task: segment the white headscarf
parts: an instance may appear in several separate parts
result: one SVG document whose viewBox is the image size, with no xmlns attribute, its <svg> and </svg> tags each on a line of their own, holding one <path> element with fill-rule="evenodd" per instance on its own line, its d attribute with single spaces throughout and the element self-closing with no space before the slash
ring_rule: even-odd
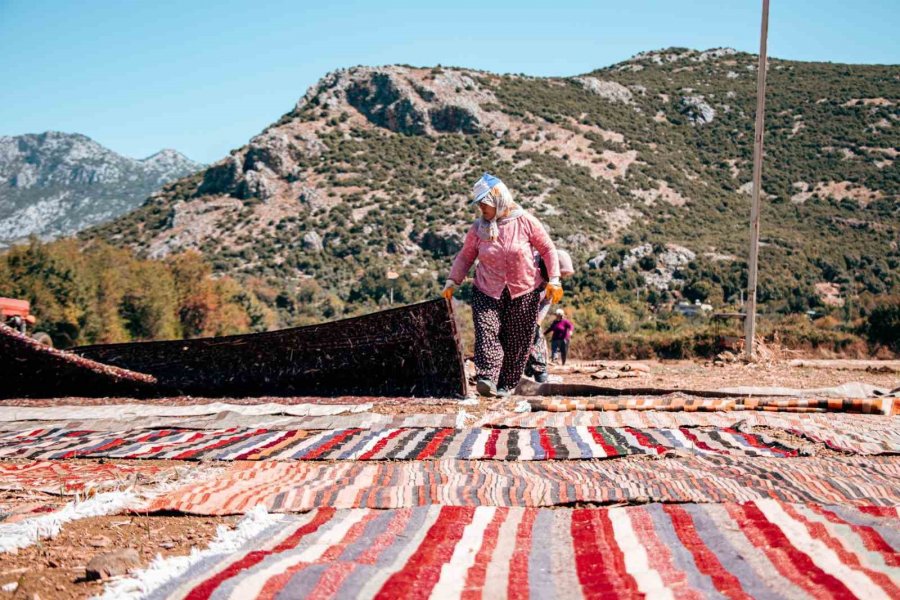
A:
<svg viewBox="0 0 900 600">
<path fill-rule="evenodd" d="M 476 183 L 473 188 L 473 203 L 486 204 L 495 208 L 496 212 L 494 219 L 487 221 L 483 216 L 478 218 L 476 222 L 479 237 L 485 240 L 496 241 L 499 236 L 499 225 L 510 220 L 517 218 L 524 212 L 513 199 L 511 193 L 503 182 L 486 172 Z"/>
</svg>

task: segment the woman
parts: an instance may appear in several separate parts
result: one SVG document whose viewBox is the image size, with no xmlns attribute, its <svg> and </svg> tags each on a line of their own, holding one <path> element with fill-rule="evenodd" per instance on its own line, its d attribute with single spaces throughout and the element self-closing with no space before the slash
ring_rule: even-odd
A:
<svg viewBox="0 0 900 600">
<path fill-rule="evenodd" d="M 542 332 L 541 324 L 549 313 L 551 306 L 550 299 L 543 293 L 536 319 L 535 331 L 531 350 L 524 371 L 525 376 L 533 377 L 537 383 L 545 383 L 548 379 L 548 370 L 549 354 L 546 340 Z M 572 276 L 574 272 L 573 262 L 568 252 L 557 248 L 557 255 L 560 267 L 560 275 L 562 279 Z M 546 268 L 540 258 L 536 257 L 542 276 L 547 279 Z"/>
<path fill-rule="evenodd" d="M 455 288 L 462 283 L 473 263 L 478 259 L 472 301 L 475 342 L 476 390 L 483 396 L 508 396 L 519 382 L 530 351 L 539 303 L 545 287 L 540 271 L 533 258 L 534 251 L 538 252 L 546 265 L 549 281 L 546 285 L 546 293 L 553 303 L 558 303 L 563 296 L 558 259 L 553 242 L 538 220 L 516 204 L 506 186 L 498 178 L 486 173 L 474 184 L 472 204 L 478 204 L 481 215 L 467 232 L 463 247 L 455 259 L 442 293 L 449 301 Z"/>
<path fill-rule="evenodd" d="M 565 318 L 565 312 L 561 308 L 556 310 L 555 319 L 543 334 L 552 333 L 551 345 L 552 353 L 552 359 L 555 360 L 559 355 L 562 365 L 566 364 L 568 349 L 574 326 L 569 320 Z"/>
</svg>

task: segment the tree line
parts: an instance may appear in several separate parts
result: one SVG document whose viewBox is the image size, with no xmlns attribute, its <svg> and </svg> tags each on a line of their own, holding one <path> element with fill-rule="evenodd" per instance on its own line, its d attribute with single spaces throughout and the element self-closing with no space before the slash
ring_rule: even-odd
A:
<svg viewBox="0 0 900 600">
<path fill-rule="evenodd" d="M 129 249 L 118 248 L 101 241 L 92 241 L 86 247 L 71 239 L 44 244 L 34 238 L 27 244 L 14 247 L 0 257 L 0 295 L 28 300 L 37 319 L 36 328 L 49 334 L 56 345 L 63 347 L 84 344 L 225 335 L 264 330 L 279 326 L 276 314 L 252 292 L 230 277 L 213 275 L 212 269 L 199 252 L 189 251 L 171 255 L 163 260 L 141 259 Z"/>
</svg>

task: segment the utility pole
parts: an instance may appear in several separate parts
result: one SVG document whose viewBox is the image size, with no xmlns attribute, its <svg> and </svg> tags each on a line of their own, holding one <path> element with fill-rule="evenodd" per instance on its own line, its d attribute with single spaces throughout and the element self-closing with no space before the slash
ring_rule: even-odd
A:
<svg viewBox="0 0 900 600">
<path fill-rule="evenodd" d="M 394 299 L 394 281 L 399 277 L 399 273 L 392 270 L 389 270 L 386 275 L 386 278 L 391 281 L 391 285 L 389 293 L 389 305 L 393 307 Z"/>
<path fill-rule="evenodd" d="M 762 0 L 762 20 L 761 24 L 759 61 L 757 73 L 757 103 L 755 124 L 751 218 L 751 229 L 749 255 L 748 290 L 745 323 L 745 353 L 748 360 L 752 361 L 756 327 L 756 298 L 759 242 L 761 181 L 765 100 L 767 61 L 767 40 L 769 0 Z"/>
</svg>

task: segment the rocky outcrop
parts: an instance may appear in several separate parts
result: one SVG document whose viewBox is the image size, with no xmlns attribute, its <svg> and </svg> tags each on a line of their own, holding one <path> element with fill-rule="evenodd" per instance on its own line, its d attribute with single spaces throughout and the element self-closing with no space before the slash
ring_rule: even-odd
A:
<svg viewBox="0 0 900 600">
<path fill-rule="evenodd" d="M 465 108 L 457 106 L 444 106 L 431 111 L 430 112 L 431 125 L 435 131 L 450 133 L 463 133 L 472 134 L 479 132 L 479 124 L 477 119 L 474 114 Z"/>
<path fill-rule="evenodd" d="M 475 134 L 487 126 L 499 133 L 508 129 L 507 116 L 484 110 L 481 105 L 497 101 L 493 93 L 486 90 L 467 72 L 456 70 L 435 71 L 392 66 L 388 67 L 359 67 L 329 73 L 299 101 L 293 112 L 253 139 L 244 147 L 206 170 L 194 196 L 226 195 L 245 200 L 256 198 L 267 201 L 283 193 L 294 194 L 301 202 L 316 205 L 321 198 L 309 184 L 286 185 L 302 179 L 301 162 L 321 155 L 327 148 L 317 134 L 322 129 L 334 125 L 297 117 L 308 109 L 327 109 L 329 115 L 347 115 L 351 111 L 357 112 L 371 124 L 404 135 L 430 135 L 448 133 Z"/>
<path fill-rule="evenodd" d="M 662 252 L 658 253 L 656 257 L 656 267 L 650 271 L 643 274 L 644 279 L 646 284 L 659 290 L 664 290 L 671 289 L 675 274 L 681 267 L 685 266 L 696 259 L 696 253 L 685 247 L 674 244 L 666 244 Z"/>
<path fill-rule="evenodd" d="M 441 133 L 475 133 L 487 129 L 499 133 L 509 128 L 507 116 L 486 110 L 483 105 L 498 102 L 493 93 L 478 82 L 474 72 L 457 69 L 419 69 L 397 66 L 380 67 L 356 67 L 330 73 L 298 102 L 297 111 L 311 106 L 339 110 L 348 105 L 362 114 L 373 124 L 401 134 L 414 135 Z"/>
<path fill-rule="evenodd" d="M 612 81 L 605 81 L 592 77 L 578 77 L 574 79 L 583 86 L 586 90 L 611 102 L 617 102 L 625 104 L 633 104 L 633 94 L 631 90 L 623 85 Z"/>
<path fill-rule="evenodd" d="M 240 198 L 238 191 L 243 173 L 242 163 L 236 156 L 232 155 L 218 162 L 206 169 L 203 173 L 202 181 L 197 190 L 196 196 L 211 195 L 233 195 Z"/>
<path fill-rule="evenodd" d="M 715 109 L 706 102 L 703 96 L 687 96 L 681 98 L 680 107 L 680 112 L 687 117 L 688 121 L 694 125 L 705 125 L 711 123 L 714 119 L 716 115 Z"/>
<path fill-rule="evenodd" d="M 324 248 L 323 241 L 317 232 L 313 231 L 306 232 L 302 239 L 304 247 L 308 250 L 315 253 L 321 252 Z"/>
<path fill-rule="evenodd" d="M 347 102 L 367 117 L 372 123 L 396 132 L 414 135 L 426 133 L 426 114 L 413 105 L 412 99 L 404 96 L 387 73 L 373 73 L 370 78 L 353 81 L 346 90 Z"/>
<path fill-rule="evenodd" d="M 266 201 L 276 196 L 281 188 L 280 181 L 292 181 L 297 178 L 300 170 L 298 164 L 303 156 L 316 157 L 326 148 L 316 136 L 308 132 L 301 135 L 289 136 L 286 131 L 279 128 L 272 128 L 250 140 L 248 145 L 210 167 L 204 172 L 202 181 L 194 196 L 213 195 L 228 195 L 241 199 L 257 198 Z"/>
<path fill-rule="evenodd" d="M 681 61 L 699 63 L 718 60 L 724 58 L 733 56 L 739 53 L 733 48 L 723 47 L 701 51 L 683 48 L 671 48 L 667 49 L 641 52 L 637 54 L 628 60 L 627 63 L 646 62 L 658 65 L 662 65 Z"/>
<path fill-rule="evenodd" d="M 607 258 L 608 252 L 602 251 L 588 261 L 588 266 L 592 268 L 600 268 L 603 264 Z"/>
</svg>

